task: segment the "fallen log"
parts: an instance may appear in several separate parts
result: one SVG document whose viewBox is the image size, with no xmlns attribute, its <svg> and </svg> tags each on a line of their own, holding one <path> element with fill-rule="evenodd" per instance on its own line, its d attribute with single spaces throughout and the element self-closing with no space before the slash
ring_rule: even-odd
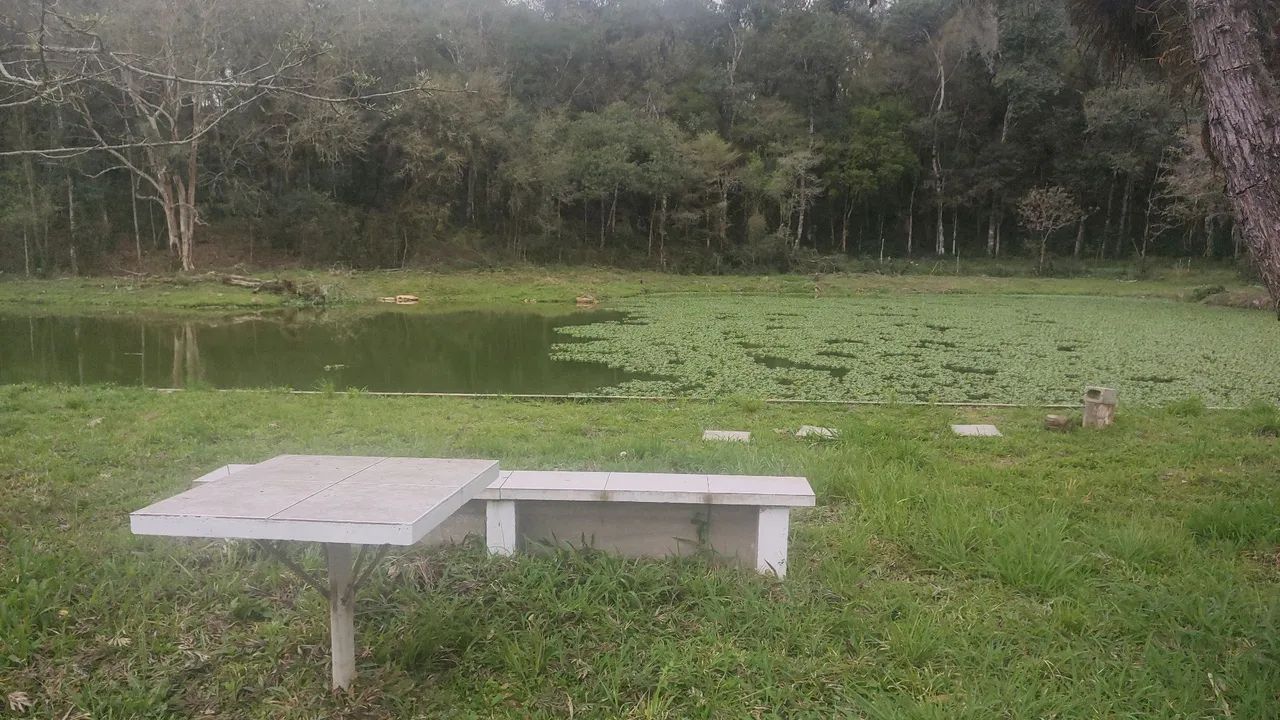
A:
<svg viewBox="0 0 1280 720">
<path fill-rule="evenodd" d="M 266 280 L 240 275 L 224 275 L 222 279 L 223 284 L 250 289 L 255 292 L 268 292 L 289 295 L 300 295 L 297 286 L 290 280 L 277 278 Z"/>
</svg>

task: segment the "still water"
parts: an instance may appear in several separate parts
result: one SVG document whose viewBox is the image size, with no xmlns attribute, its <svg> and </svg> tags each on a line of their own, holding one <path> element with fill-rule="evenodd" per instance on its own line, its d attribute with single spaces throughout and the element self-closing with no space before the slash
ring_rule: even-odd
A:
<svg viewBox="0 0 1280 720">
<path fill-rule="evenodd" d="M 621 319 L 622 313 L 594 311 L 559 314 L 501 310 L 470 310 L 445 313 L 394 311 L 357 315 L 295 312 L 234 318 L 197 320 L 139 316 L 75 316 L 0 314 L 0 383 L 30 382 L 76 384 L 108 383 L 162 387 L 210 386 L 220 388 L 290 387 L 294 389 L 359 388 L 371 391 L 565 394 L 595 390 L 624 381 L 627 373 L 595 363 L 552 360 L 551 346 L 574 339 L 556 332 L 558 327 Z"/>
</svg>

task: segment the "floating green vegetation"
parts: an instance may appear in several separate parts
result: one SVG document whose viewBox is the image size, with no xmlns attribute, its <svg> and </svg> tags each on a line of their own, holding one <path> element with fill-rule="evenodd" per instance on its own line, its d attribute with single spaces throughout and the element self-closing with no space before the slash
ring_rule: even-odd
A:
<svg viewBox="0 0 1280 720">
<path fill-rule="evenodd" d="M 1280 335 L 1280 325 L 1267 315 L 1166 301 L 1099 297 L 934 295 L 900 296 L 889 306 L 883 297 L 826 299 L 718 295 L 635 299 L 615 307 L 628 313 L 628 319 L 562 328 L 570 338 L 554 347 L 555 358 L 599 362 L 646 377 L 604 389 L 615 394 L 684 394 L 704 397 L 749 396 L 816 400 L 989 401 L 1037 404 L 1078 402 L 1084 385 L 1100 384 L 1118 388 L 1123 403 L 1157 406 L 1195 395 L 1210 405 L 1243 405 L 1254 399 L 1280 401 L 1280 368 L 1272 360 Z M 789 319 L 785 327 L 774 322 L 781 317 Z"/>
</svg>

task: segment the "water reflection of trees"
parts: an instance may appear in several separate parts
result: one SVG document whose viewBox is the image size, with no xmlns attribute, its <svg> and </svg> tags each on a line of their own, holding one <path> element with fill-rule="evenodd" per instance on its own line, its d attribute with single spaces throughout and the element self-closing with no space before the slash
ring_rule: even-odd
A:
<svg viewBox="0 0 1280 720">
<path fill-rule="evenodd" d="M 313 387 L 323 379 L 339 387 L 363 387 L 371 390 L 469 392 L 580 392 L 617 384 L 626 377 L 623 371 L 600 364 L 559 362 L 550 357 L 553 343 L 573 340 L 555 331 L 559 325 L 618 319 L 600 311 L 571 314 L 479 309 L 444 312 L 266 313 L 216 319 L 155 316 L 0 316 L 0 382 L 120 383 L 159 387 Z"/>
<path fill-rule="evenodd" d="M 204 381 L 204 367 L 201 361 L 197 331 L 193 323 L 185 322 L 175 327 L 172 334 L 173 340 L 172 365 L 171 376 L 172 387 L 187 387 Z"/>
</svg>

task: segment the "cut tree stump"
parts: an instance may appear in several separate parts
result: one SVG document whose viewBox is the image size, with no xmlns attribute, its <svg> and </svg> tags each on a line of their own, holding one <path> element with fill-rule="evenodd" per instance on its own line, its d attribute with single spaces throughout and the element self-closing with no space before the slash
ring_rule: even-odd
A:
<svg viewBox="0 0 1280 720">
<path fill-rule="evenodd" d="M 1072 421 L 1071 417 L 1063 415 L 1058 415 L 1050 414 L 1045 417 L 1044 424 L 1045 429 L 1050 430 L 1063 432 L 1071 430 L 1072 425 Z"/>
</svg>

